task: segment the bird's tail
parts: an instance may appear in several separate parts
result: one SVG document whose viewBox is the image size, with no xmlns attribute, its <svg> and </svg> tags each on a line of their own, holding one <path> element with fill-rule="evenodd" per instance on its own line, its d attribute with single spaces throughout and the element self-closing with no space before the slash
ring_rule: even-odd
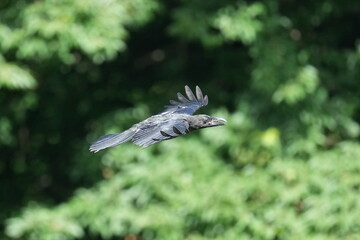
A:
<svg viewBox="0 0 360 240">
<path fill-rule="evenodd" d="M 90 148 L 88 149 L 92 152 L 97 152 L 103 149 L 115 146 L 123 143 L 131 139 L 135 133 L 132 129 L 129 129 L 125 131 L 120 133 L 114 134 L 109 134 L 101 137 L 91 144 Z"/>
</svg>

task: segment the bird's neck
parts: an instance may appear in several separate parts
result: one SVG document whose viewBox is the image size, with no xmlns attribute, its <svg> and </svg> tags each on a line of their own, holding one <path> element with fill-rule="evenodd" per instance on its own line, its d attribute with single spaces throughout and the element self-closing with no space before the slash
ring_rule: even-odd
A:
<svg viewBox="0 0 360 240">
<path fill-rule="evenodd" d="M 189 130 L 191 131 L 199 129 L 203 127 L 197 116 L 198 115 L 189 115 L 187 118 L 189 125 Z"/>
</svg>

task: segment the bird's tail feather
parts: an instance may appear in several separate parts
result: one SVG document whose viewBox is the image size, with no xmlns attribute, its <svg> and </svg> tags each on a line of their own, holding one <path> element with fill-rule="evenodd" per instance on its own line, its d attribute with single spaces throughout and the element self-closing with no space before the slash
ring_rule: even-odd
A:
<svg viewBox="0 0 360 240">
<path fill-rule="evenodd" d="M 88 149 L 92 152 L 97 152 L 103 149 L 115 146 L 123 143 L 130 140 L 133 136 L 136 133 L 132 130 L 130 129 L 123 132 L 115 134 L 109 134 L 101 137 L 91 144 L 90 148 Z"/>
</svg>

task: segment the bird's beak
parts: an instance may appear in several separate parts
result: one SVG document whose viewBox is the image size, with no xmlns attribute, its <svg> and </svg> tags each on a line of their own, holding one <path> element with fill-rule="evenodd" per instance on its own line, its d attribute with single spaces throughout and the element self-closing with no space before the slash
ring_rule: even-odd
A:
<svg viewBox="0 0 360 240">
<path fill-rule="evenodd" d="M 227 121 L 225 119 L 218 117 L 213 117 L 212 120 L 212 125 L 214 126 L 218 126 L 225 125 Z"/>
</svg>

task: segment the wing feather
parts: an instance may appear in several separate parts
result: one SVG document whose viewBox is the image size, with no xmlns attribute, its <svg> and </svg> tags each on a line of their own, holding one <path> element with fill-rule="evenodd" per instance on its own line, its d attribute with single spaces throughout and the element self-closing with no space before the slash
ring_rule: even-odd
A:
<svg viewBox="0 0 360 240">
<path fill-rule="evenodd" d="M 171 139 L 187 133 L 189 128 L 189 125 L 187 121 L 183 119 L 172 119 L 168 121 L 161 123 L 157 125 L 147 126 L 138 130 L 135 134 L 132 139 L 133 143 L 142 147 L 145 148 L 149 146 L 158 142 Z M 173 129 L 176 127 L 177 131 Z"/>
<path fill-rule="evenodd" d="M 198 102 L 196 98 L 190 88 L 189 88 L 186 84 L 185 89 L 186 94 L 191 102 L 192 101 Z"/>
<path fill-rule="evenodd" d="M 199 102 L 200 102 L 204 99 L 201 89 L 197 86 L 196 87 L 196 95 Z"/>
<path fill-rule="evenodd" d="M 179 100 L 183 103 L 186 103 L 191 102 L 189 100 L 180 93 L 177 93 L 177 96 Z"/>
<path fill-rule="evenodd" d="M 208 99 L 207 95 L 203 96 L 203 94 L 201 90 L 197 85 L 196 88 L 196 97 L 189 87 L 186 84 L 185 89 L 185 91 L 188 98 L 188 99 L 183 95 L 180 93 L 176 94 L 180 102 L 174 101 L 175 100 L 170 100 L 171 105 L 165 106 L 165 108 L 164 112 L 178 113 L 187 114 L 191 115 L 192 114 L 201 107 L 206 106 L 208 103 Z"/>
<path fill-rule="evenodd" d="M 204 107 L 205 106 L 208 104 L 208 97 L 206 94 L 203 100 L 204 105 L 205 103 Z"/>
</svg>

